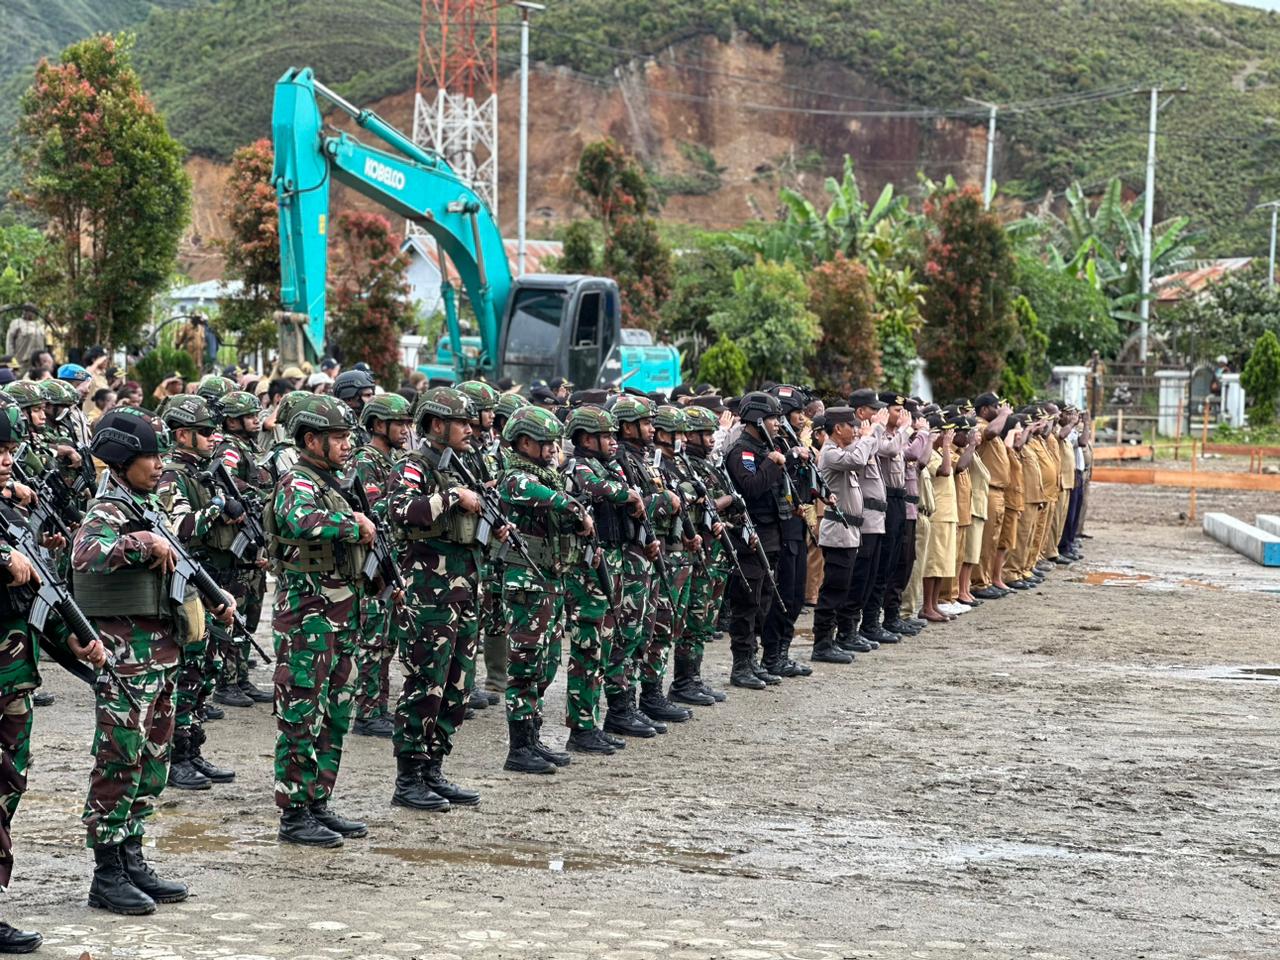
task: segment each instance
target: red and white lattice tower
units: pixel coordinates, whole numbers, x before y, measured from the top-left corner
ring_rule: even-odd
[[[496,219],[498,195],[497,0],[423,0],[413,130],[413,141],[442,155],[455,170],[488,205]]]

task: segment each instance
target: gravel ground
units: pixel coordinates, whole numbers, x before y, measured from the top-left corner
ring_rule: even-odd
[[[88,776],[89,693],[51,666],[46,677],[59,702],[37,714],[31,787],[15,823],[18,864],[4,919],[45,932],[45,956],[340,958],[378,957],[697,958],[958,957],[1272,957],[1280,936],[1274,893],[1280,856],[1275,678],[1237,670],[1280,663],[1274,624],[1280,609],[1280,574],[1250,564],[1176,522],[1185,494],[1100,486],[1095,492],[1087,561],[1056,573],[1040,591],[992,603],[910,641],[760,693],[741,691],[657,740],[635,743],[615,758],[581,758],[552,778],[502,773],[504,727],[499,710],[484,711],[464,728],[448,772],[485,794],[481,807],[440,815],[416,814],[389,806],[393,766],[387,741],[351,738],[334,806],[370,821],[370,836],[332,852],[278,846],[269,771],[274,731],[266,708],[239,710],[209,728],[208,755],[240,771],[236,783],[199,794],[167,792],[150,834],[160,870],[189,881],[196,896],[144,918],[119,918],[84,907],[91,862],[77,820]],[[727,675],[727,642],[708,651],[709,672],[718,683]],[[1274,508],[1274,498],[1232,495],[1235,512]],[[551,694],[551,716],[563,709],[563,682]],[[798,652],[808,654],[807,614]]]

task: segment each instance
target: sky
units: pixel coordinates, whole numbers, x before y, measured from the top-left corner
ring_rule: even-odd
[[[1280,11],[1280,0],[1229,0],[1239,5],[1248,6],[1268,10],[1273,10]]]

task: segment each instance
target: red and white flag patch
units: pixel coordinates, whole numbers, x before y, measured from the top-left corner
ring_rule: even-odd
[[[365,489],[366,495],[370,497],[375,497],[380,493],[378,486],[375,484],[366,484]]]
[[[406,465],[404,469],[404,475],[407,481],[416,485],[420,485],[423,479],[423,475],[419,469],[413,465]]]
[[[743,451],[742,456],[743,461],[747,461],[754,462],[755,456],[752,451]]]
[[[229,468],[233,469],[237,468],[241,458],[239,452],[233,448],[229,448],[224,451],[223,461]]]
[[[314,484],[309,479],[302,477],[297,477],[294,481],[294,488],[304,492],[314,494],[316,491]]]

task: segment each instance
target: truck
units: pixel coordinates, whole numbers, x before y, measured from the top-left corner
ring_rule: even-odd
[[[440,155],[420,145],[372,111],[356,107],[315,78],[312,68],[291,68],[276,82],[273,107],[274,185],[278,204],[281,265],[280,362],[317,361],[325,353],[327,264],[331,182],[344,184],[424,231],[439,247],[448,347],[423,369],[443,379],[498,378],[505,376],[520,384],[560,376],[581,388],[625,385],[647,391],[668,391],[680,380],[680,359],[674,347],[655,343],[648,331],[622,327],[619,289],[612,279],[580,275],[532,274],[513,279],[501,235],[488,206]],[[463,285],[476,319],[478,349],[464,342],[458,314],[457,295],[445,266],[446,258]],[[369,146],[348,133],[324,129],[321,99],[351,118],[359,129],[380,140],[386,148]]]

